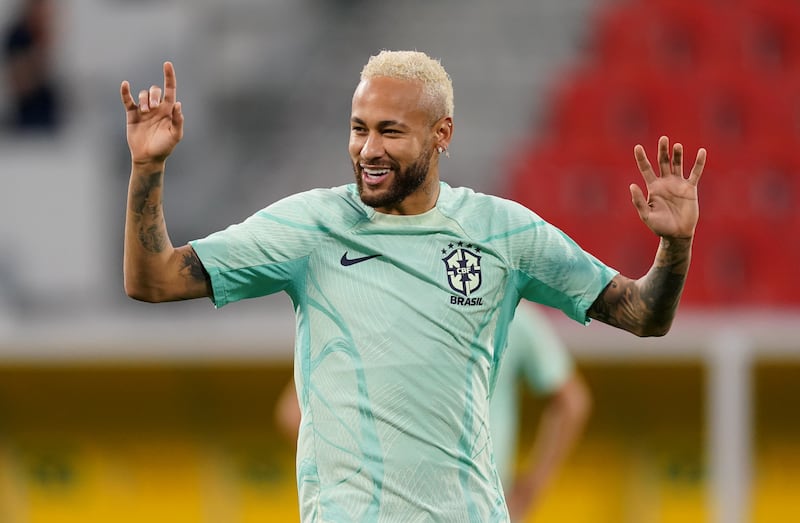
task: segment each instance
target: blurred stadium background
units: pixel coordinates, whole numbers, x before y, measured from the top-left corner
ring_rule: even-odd
[[[456,95],[456,138],[442,170],[445,181],[517,199],[560,227],[608,263],[634,276],[647,269],[656,245],[629,203],[627,185],[641,181],[630,152],[636,142],[653,151],[660,133],[685,143],[688,161],[700,146],[709,148],[709,163],[701,185],[701,218],[687,290],[673,330],[666,338],[643,341],[596,323],[584,328],[553,316],[593,389],[595,408],[588,431],[532,522],[649,523],[800,521],[797,493],[800,486],[800,278],[799,205],[800,170],[800,4],[791,0],[543,0],[366,2],[357,0],[54,0],[52,66],[64,108],[63,126],[51,133],[0,133],[0,243],[0,523],[168,522],[173,523],[297,521],[292,447],[276,433],[273,404],[291,372],[293,311],[283,295],[214,309],[209,302],[148,305],[127,300],[122,289],[121,254],[128,162],[118,84],[128,78],[136,90],[161,82],[161,62],[174,60],[187,122],[186,138],[168,163],[165,213],[176,245],[217,230],[292,192],[350,181],[346,144],[350,98],[363,62],[381,48],[416,48],[440,58],[453,77]],[[9,25],[19,1],[0,1],[0,23]],[[0,112],[11,110],[9,85],[0,83]],[[538,399],[529,396],[523,406],[528,420],[537,419]],[[532,439],[534,422],[523,428],[523,442]]]

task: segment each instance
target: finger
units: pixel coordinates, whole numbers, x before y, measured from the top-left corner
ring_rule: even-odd
[[[177,99],[177,95],[176,93],[177,89],[176,76],[173,64],[168,61],[163,64],[164,78],[164,103],[174,103]]]
[[[663,176],[672,172],[669,150],[669,142],[667,136],[661,136],[658,142],[658,153],[659,175]]]
[[[137,105],[131,94],[130,85],[128,81],[122,81],[120,88],[121,101],[127,112],[128,111],[136,110]]]
[[[683,164],[682,166],[683,158],[683,146],[679,143],[675,143],[673,147],[672,164],[672,174],[683,177]]]
[[[702,148],[698,150],[698,151],[695,163],[690,173],[688,180],[690,183],[696,186],[698,184],[703,172],[706,162],[706,158],[707,154],[706,149]]]
[[[139,93],[139,109],[144,113],[149,112],[150,107],[149,106],[149,92],[146,90],[141,90]]]
[[[644,220],[647,212],[649,208],[647,202],[641,189],[638,185],[632,183],[629,187],[632,199],[632,202],[638,213],[641,219]]]
[[[634,149],[634,155],[639,169],[646,183],[651,183],[657,178],[647,157],[643,146],[637,144]]]
[[[182,111],[182,106],[181,102],[177,102],[173,105],[172,116],[172,122],[174,131],[178,140],[181,140],[183,136],[183,129],[184,117]]]
[[[160,104],[162,91],[160,87],[156,85],[150,86],[149,95],[149,103],[150,107],[154,109]]]

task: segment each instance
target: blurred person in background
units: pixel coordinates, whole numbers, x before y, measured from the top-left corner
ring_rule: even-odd
[[[582,434],[591,409],[591,394],[566,347],[544,314],[533,304],[521,302],[509,327],[508,344],[500,366],[490,409],[490,427],[498,472],[505,491],[507,503],[512,521],[524,521],[526,515],[535,510],[545,490],[556,476],[564,461]],[[529,449],[518,448],[520,384],[543,400],[536,436]],[[515,470],[516,456],[523,457],[521,468]]]
[[[10,109],[11,113],[8,117],[8,125],[11,130],[20,131],[52,132],[57,130],[60,123],[61,111],[60,104],[51,67],[51,52],[53,45],[53,8],[51,0],[23,0],[17,16],[6,30],[3,43],[5,73],[10,95]]]
[[[381,51],[364,65],[351,102],[349,151],[356,183],[294,194],[265,207],[241,223],[176,248],[171,243],[164,218],[163,187],[166,160],[183,137],[184,121],[173,64],[164,62],[164,85],[138,91],[135,97],[127,80],[120,87],[131,160],[124,244],[124,286],[129,297],[151,303],[208,297],[216,307],[285,290],[293,303],[297,318],[294,373],[303,414],[297,449],[297,481],[302,521],[510,520],[489,442],[489,400],[515,308],[522,298],[555,308],[582,324],[594,319],[641,336],[662,336],[670,330],[684,286],[698,217],[697,186],[705,164],[706,150],[700,149],[688,177],[683,174],[683,146],[659,138],[657,175],[640,144],[634,148],[634,157],[647,187],[647,198],[636,183],[630,186],[633,203],[642,221],[661,239],[650,271],[634,280],[605,265],[532,211],[512,201],[449,186],[439,179],[439,162],[448,149],[454,131],[452,82],[440,62],[418,51]]]
[[[582,433],[591,408],[591,395],[566,347],[544,314],[530,303],[520,303],[509,326],[508,343],[499,370],[490,408],[490,428],[495,461],[504,490],[512,521],[523,521],[528,514],[534,511],[542,496]],[[538,429],[530,449],[517,448],[520,417],[520,384],[544,400]],[[291,442],[296,443],[301,421],[301,414],[294,380],[290,380],[280,395],[275,407],[276,426]],[[516,456],[525,456],[523,466],[515,473]]]

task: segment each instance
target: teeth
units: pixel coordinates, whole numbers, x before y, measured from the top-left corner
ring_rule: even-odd
[[[389,169],[375,169],[363,168],[363,171],[367,174],[373,176],[377,176],[385,174],[389,172]]]

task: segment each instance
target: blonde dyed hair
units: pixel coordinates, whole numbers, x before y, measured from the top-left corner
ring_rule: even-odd
[[[422,84],[424,96],[429,103],[434,121],[447,116],[453,117],[454,101],[452,81],[449,75],[441,64],[439,60],[432,58],[423,52],[415,51],[397,51],[383,50],[378,54],[371,57],[361,71],[361,81],[377,77],[386,77],[411,81],[417,81]]]

